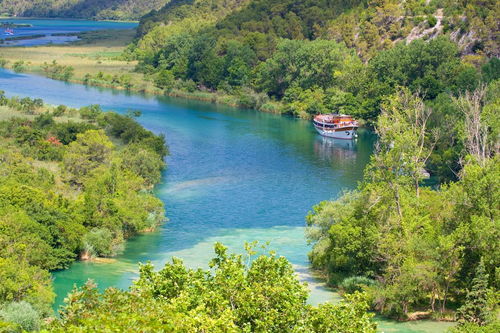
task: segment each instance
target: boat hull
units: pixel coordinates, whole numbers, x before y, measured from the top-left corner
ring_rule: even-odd
[[[332,130],[330,129],[324,129],[320,127],[316,126],[315,127],[316,131],[321,135],[327,137],[339,139],[350,140],[355,139],[357,136],[357,128],[355,127],[344,128]]]

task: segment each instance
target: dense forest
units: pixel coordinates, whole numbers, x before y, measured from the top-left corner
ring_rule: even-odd
[[[13,16],[28,17],[52,17],[91,19],[126,20],[137,20],[152,10],[159,9],[170,0],[108,0],[104,1],[98,0],[0,0],[0,14],[5,14]]]
[[[109,112],[104,114],[97,105],[74,109],[62,105],[55,107],[45,105],[42,100],[26,98],[7,98],[1,93],[0,98],[0,303],[0,331],[2,331],[2,321],[14,321],[25,312],[31,315],[33,320],[51,315],[54,296],[50,271],[67,268],[76,258],[109,257],[120,251],[124,240],[142,231],[153,229],[164,221],[165,214],[162,202],[151,193],[153,185],[160,181],[160,173],[164,166],[163,157],[168,153],[163,136],[157,136],[141,127],[132,117]]]
[[[444,1],[291,1],[263,0],[243,1],[231,0],[219,1],[197,0],[193,1],[172,1],[161,10],[150,13],[141,19],[137,42],[128,49],[128,57],[140,60],[139,69],[148,75],[157,86],[166,90],[201,90],[233,95],[239,105],[271,112],[284,112],[306,118],[313,114],[334,110],[351,113],[370,122],[376,119],[383,98],[395,92],[397,86],[406,86],[429,101],[441,94],[455,94],[476,88],[480,81],[489,82],[498,77],[499,67],[497,42],[499,14],[495,1],[448,2]]]

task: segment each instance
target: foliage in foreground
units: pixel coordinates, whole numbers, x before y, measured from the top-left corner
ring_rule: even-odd
[[[272,253],[268,256],[261,255],[254,259],[249,256],[256,254],[250,246],[246,256],[229,254],[223,245],[215,244],[216,257],[209,264],[210,270],[188,269],[180,259],[174,259],[161,270],[156,272],[151,264],[141,265],[140,276],[128,292],[110,288],[100,295],[92,281],[68,296],[66,305],[61,312],[61,320],[55,321],[48,329],[56,332],[79,331],[115,331],[130,332],[134,331],[197,332],[358,332],[375,332],[375,325],[371,320],[372,315],[366,312],[368,306],[362,294],[356,293],[338,305],[327,304],[314,307],[306,304],[308,294],[306,286],[298,281],[291,264],[283,257],[279,257]]]

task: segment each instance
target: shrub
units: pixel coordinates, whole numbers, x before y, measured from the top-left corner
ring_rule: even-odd
[[[195,82],[192,80],[185,80],[187,81],[182,81],[179,83],[178,84],[178,88],[182,90],[184,90],[191,93],[195,92],[197,90],[197,86]]]
[[[102,113],[102,108],[98,105],[89,105],[91,106],[81,107],[79,111],[80,115],[83,119],[96,120],[98,116]]]
[[[415,25],[418,25],[424,21],[424,19],[422,17],[418,16],[416,17],[414,17],[413,21]]]
[[[282,105],[276,102],[274,102],[270,101],[270,102],[265,103],[261,106],[260,106],[259,110],[264,112],[273,113],[281,113],[284,111]]]
[[[104,229],[94,228],[84,236],[83,240],[84,246],[85,251],[91,256],[102,256],[107,257],[112,256],[115,252],[113,248],[113,238],[112,234],[108,229]]]
[[[130,144],[125,148],[123,156],[123,166],[129,169],[138,175],[142,177],[147,185],[152,187],[160,181],[161,177],[161,170],[164,168],[165,164],[157,153],[139,144]]]
[[[68,81],[74,74],[74,70],[73,66],[59,65],[54,59],[53,62],[49,64],[45,62],[42,66],[42,68],[48,77],[59,80]]]
[[[20,332],[21,330],[21,328],[17,324],[5,322],[1,320],[0,321],[0,332]],[[1,40],[0,42],[1,44]]]
[[[38,331],[40,326],[40,319],[39,315],[33,308],[30,303],[23,301],[19,302],[13,302],[6,305],[0,310],[0,318],[7,322],[11,322],[19,325],[23,330],[30,331]]]
[[[55,117],[59,117],[65,114],[68,109],[67,106],[63,105],[58,105],[54,110],[52,115]]]
[[[25,63],[23,60],[18,60],[20,61],[17,61],[13,64],[12,69],[16,72],[24,72],[26,70]]]
[[[431,15],[430,14],[427,18],[427,21],[429,28],[434,27],[437,23],[437,18],[435,16]]]
[[[344,293],[348,294],[352,294],[356,292],[357,291],[362,291],[367,287],[375,285],[375,281],[366,277],[360,276],[353,276],[343,280],[339,287]]]
[[[167,70],[163,70],[156,74],[154,78],[154,82],[155,86],[161,89],[170,90],[172,89],[174,84],[175,80],[174,76],[171,71]]]

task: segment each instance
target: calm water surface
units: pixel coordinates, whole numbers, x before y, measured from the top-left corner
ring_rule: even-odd
[[[138,23],[130,22],[89,21],[83,20],[37,19],[8,18],[0,18],[0,22],[7,22],[17,24],[26,24],[33,25],[29,27],[14,28],[14,35],[10,36],[4,35],[4,29],[0,29],[0,39],[15,37],[39,35],[45,35],[45,37],[33,39],[10,41],[0,44],[0,46],[30,46],[50,44],[61,44],[76,40],[77,36],[54,36],[54,34],[67,33],[75,33],[89,31],[108,29],[131,29],[136,27]]]
[[[0,74],[0,88],[10,95],[39,97],[52,104],[64,104],[76,107],[91,104],[101,104],[104,109],[122,112],[135,108],[143,112],[139,120],[145,127],[157,133],[165,133],[172,154],[167,158],[168,168],[163,176],[163,183],[156,188],[157,194],[165,203],[169,220],[159,231],[141,236],[127,242],[125,252],[116,258],[116,262],[103,264],[83,262],[76,262],[70,269],[53,274],[58,305],[75,284],[80,285],[90,278],[98,282],[101,288],[112,286],[127,288],[137,276],[137,263],[150,260],[159,268],[173,256],[180,257],[191,267],[204,267],[212,256],[214,241],[222,242],[234,251],[241,252],[244,242],[257,240],[262,242],[269,241],[270,247],[291,261],[302,279],[308,281],[311,291],[310,302],[314,304],[339,300],[338,295],[326,289],[321,283],[310,276],[307,258],[309,248],[304,237],[304,218],[313,205],[323,200],[335,198],[343,191],[355,187],[372,152],[374,136],[366,131],[361,131],[358,140],[354,142],[323,138],[317,135],[309,122],[268,114],[183,100],[127,94],[122,92],[59,82],[35,76],[14,73],[2,70]],[[378,324],[384,332],[443,332],[449,325],[433,322],[397,323],[380,319]]]

